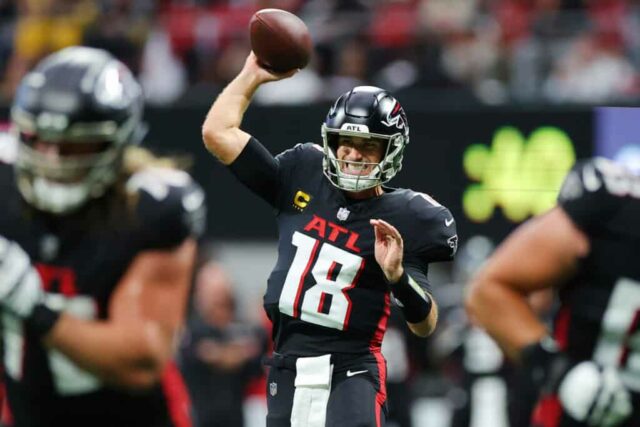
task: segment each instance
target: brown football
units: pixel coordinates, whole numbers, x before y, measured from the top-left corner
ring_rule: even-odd
[[[261,65],[265,68],[278,73],[286,72],[291,70],[304,68],[308,63],[311,55],[312,47],[310,35],[307,27],[302,20],[292,13],[283,10],[270,8],[260,10],[253,15],[249,25],[251,46]]]

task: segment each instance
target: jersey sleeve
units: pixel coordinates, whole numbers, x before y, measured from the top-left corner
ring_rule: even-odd
[[[593,230],[608,219],[619,207],[622,200],[634,187],[640,185],[638,177],[632,174],[622,166],[604,158],[596,158],[578,162],[567,175],[561,187],[558,198],[558,204],[569,216],[576,225],[586,231]]]
[[[425,194],[420,193],[416,193],[409,202],[409,208],[415,218],[415,234],[414,241],[411,253],[425,263],[448,261],[452,260],[457,250],[458,239],[455,220],[450,211]]]
[[[432,293],[431,285],[428,280],[428,263],[418,257],[413,258],[409,257],[403,261],[403,266],[407,274],[426,292],[430,294]]]
[[[277,209],[281,208],[282,195],[294,179],[296,173],[300,171],[300,166],[304,163],[313,144],[298,144],[274,157],[269,152],[258,140],[252,137],[240,156],[229,166],[230,171],[249,189]]]
[[[268,150],[255,138],[251,138],[236,160],[228,166],[229,169],[239,181],[257,195],[273,206],[276,205],[279,191],[278,178],[278,162]]]
[[[138,198],[136,210],[136,222],[140,229],[141,243],[143,249],[167,249],[175,247],[188,238],[199,238],[204,232],[206,220],[206,213],[205,196],[202,189],[186,172],[163,168],[156,168],[140,172],[132,176],[127,183],[127,191]]]

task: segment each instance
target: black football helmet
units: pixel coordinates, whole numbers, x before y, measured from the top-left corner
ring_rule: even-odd
[[[141,139],[142,127],[143,96],[141,88],[128,68],[106,51],[87,47],[70,47],[45,57],[20,83],[11,110],[11,121],[19,142],[15,168],[18,187],[25,200],[38,209],[55,214],[66,214],[78,209],[91,199],[100,197],[116,180],[120,172],[124,147]],[[46,150],[38,149],[44,143],[57,149],[57,155],[52,157]]]
[[[340,96],[329,111],[321,130],[323,139],[324,151],[323,171],[332,184],[341,189],[355,192],[375,187],[390,180],[401,169],[404,149],[409,142],[409,127],[406,115],[403,108],[396,99],[383,89],[371,86],[359,86]],[[386,142],[385,152],[380,163],[373,165],[372,171],[367,175],[353,175],[343,172],[342,163],[355,163],[344,160],[339,160],[336,155],[340,136],[354,136],[367,139],[372,138],[380,139]]]

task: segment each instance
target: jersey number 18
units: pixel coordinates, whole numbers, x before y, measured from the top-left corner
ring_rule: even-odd
[[[279,300],[279,310],[283,313],[310,323],[341,330],[347,330],[352,304],[347,292],[354,287],[365,265],[365,260],[359,256],[299,232],[295,232],[292,237],[292,244],[297,248],[296,253],[286,278]],[[316,284],[304,291],[304,282],[310,272]]]

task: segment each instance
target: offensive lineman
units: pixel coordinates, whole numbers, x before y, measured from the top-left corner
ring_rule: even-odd
[[[640,204],[640,177],[603,157],[577,164],[567,176],[561,190],[557,208],[523,225],[504,242],[475,277],[466,301],[471,316],[494,337],[508,357],[521,362],[539,388],[540,398],[532,418],[532,427],[603,427],[640,425],[640,265],[638,261]],[[526,302],[526,295],[545,288],[558,290],[561,305],[556,315],[552,337]]]
[[[267,423],[268,427],[383,426],[385,421],[385,362],[379,350],[389,314],[391,292],[402,308],[410,329],[417,335],[428,336],[437,323],[437,307],[429,292],[427,279],[428,263],[452,259],[457,243],[454,220],[448,210],[426,195],[405,189],[395,189],[382,186],[400,170],[404,149],[410,137],[407,118],[400,104],[384,89],[366,86],[355,88],[340,97],[332,107],[322,127],[323,147],[312,144],[299,144],[274,158],[255,138],[240,129],[241,121],[255,91],[263,83],[289,77],[296,72],[276,76],[260,67],[251,52],[243,69],[214,102],[203,125],[203,138],[206,146],[243,184],[275,207],[279,231],[278,261],[268,281],[263,304],[273,324],[275,351],[268,380],[268,410]]]
[[[196,251],[196,238],[203,226],[203,193],[186,173],[167,166],[166,162],[133,145],[140,136],[143,101],[141,89],[126,66],[103,50],[73,46],[48,56],[22,80],[10,112],[18,142],[0,146],[0,310],[5,384],[8,398],[8,411],[3,411],[3,426],[139,426],[157,427],[190,425],[188,399],[176,369],[170,361],[177,330],[182,320]]]

